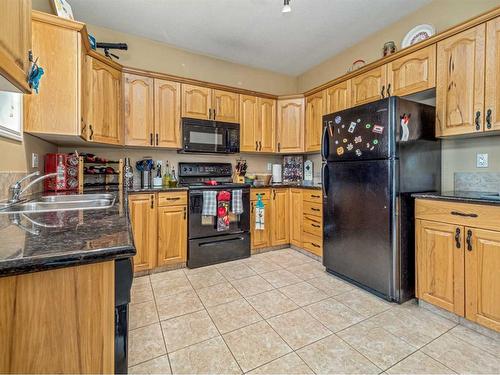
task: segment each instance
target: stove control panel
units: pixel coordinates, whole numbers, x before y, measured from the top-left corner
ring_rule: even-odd
[[[208,176],[213,177],[227,177],[232,175],[232,163],[184,163],[180,162],[179,165],[179,177],[204,177]]]

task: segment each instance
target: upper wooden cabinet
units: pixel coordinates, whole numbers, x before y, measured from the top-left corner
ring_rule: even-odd
[[[239,98],[239,94],[231,92],[219,90],[213,90],[213,100],[214,102],[212,106],[212,119],[219,121],[226,122],[239,123],[240,121],[239,111],[240,107]]]
[[[133,259],[134,265],[134,272],[149,270],[156,266],[157,232],[157,214],[154,194],[134,194],[129,196],[129,212],[136,251],[137,252]]]
[[[435,87],[436,65],[436,45],[432,45],[395,60],[387,64],[387,88],[386,92],[390,95],[397,96],[402,96],[407,95]]]
[[[489,21],[486,26],[486,62],[485,85],[485,106],[484,110],[485,124],[485,131],[489,131],[500,130],[500,18],[496,18],[496,19]]]
[[[77,28],[64,27],[57,24],[47,22],[34,16],[32,30],[32,44],[38,57],[38,62],[44,69],[44,74],[40,83],[39,94],[24,95],[24,131],[38,134],[80,136],[81,112],[81,61],[82,57],[81,36]],[[8,4],[15,3],[8,0]]]
[[[155,144],[154,119],[154,83],[153,78],[130,74],[123,74],[124,90],[124,100],[125,112],[124,116],[125,134],[125,144],[133,146],[151,146]]]
[[[5,79],[0,78],[0,91],[7,91],[18,90],[25,93],[30,93],[31,90],[27,82],[27,75],[30,68],[29,52],[32,48],[31,33],[32,24],[31,19],[32,4],[31,0],[4,0],[1,5],[0,20],[0,75]],[[38,50],[34,52],[38,55]]]
[[[446,136],[479,132],[483,130],[484,118],[484,95],[485,37],[485,23],[455,35],[438,43],[437,48],[437,74],[436,97],[436,132],[438,136]]]
[[[347,80],[328,88],[324,90],[324,107],[325,105],[324,113],[327,114],[334,113],[351,107],[351,80]]]
[[[240,95],[240,150],[244,152],[274,152],[276,112],[276,100],[246,95]]]
[[[280,153],[287,153],[304,152],[304,98],[295,98],[293,99],[282,99],[278,100],[277,117],[277,151]]]
[[[186,117],[199,119],[238,123],[240,122],[239,113],[240,108],[239,95],[235,93],[221,90],[212,89],[205,87],[186,84],[182,84],[182,117]]]
[[[351,107],[353,107],[378,100],[386,96],[387,79],[386,78],[386,64],[361,74],[351,79]]]
[[[324,104],[324,92],[320,92],[307,97],[306,98],[306,110],[305,133],[305,151],[308,152],[319,151],[321,147],[322,125],[322,119],[324,112],[325,105]]]
[[[123,132],[121,119],[122,113],[122,84],[121,71],[92,57],[87,55],[84,59],[83,80],[83,88],[82,99],[83,115],[82,136],[88,141],[118,145],[123,143]]]
[[[160,147],[181,148],[181,126],[180,122],[181,114],[181,83],[158,79],[154,79],[154,111],[155,145]]]
[[[274,246],[282,245],[290,243],[289,230],[290,232],[289,195],[289,189],[285,188],[281,188],[277,189],[272,189],[271,194],[271,245]]]

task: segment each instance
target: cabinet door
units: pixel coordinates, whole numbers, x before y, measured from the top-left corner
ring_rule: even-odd
[[[10,83],[23,92],[30,93],[31,91],[26,79],[30,66],[28,54],[31,49],[31,32],[32,28],[31,17],[32,4],[31,0],[7,0],[2,2],[2,9],[0,13],[0,75],[3,75]],[[10,85],[6,85],[3,89],[10,88]]]
[[[239,94],[220,90],[213,90],[214,105],[211,107],[214,111],[213,115],[213,119],[224,122],[238,123],[240,122],[239,109]]]
[[[302,189],[295,189],[291,188],[290,191],[290,203],[289,207],[293,208],[294,212],[293,215],[289,215],[290,219],[290,243],[295,246],[302,247],[302,220],[303,214]]]
[[[351,79],[351,105],[352,107],[382,99],[386,94],[386,65],[382,66],[361,74]]]
[[[278,101],[278,114],[277,125],[278,129],[277,140],[277,151],[281,153],[299,152],[303,152],[304,148],[304,101],[303,97],[298,99],[287,99]]]
[[[340,111],[351,107],[351,80],[347,80],[328,88],[324,90],[325,92],[325,114],[328,114]]]
[[[484,87],[485,41],[485,23],[455,35],[438,43],[437,48],[437,73],[436,96],[436,132],[438,136],[446,136],[473,133],[483,131]]]
[[[240,95],[240,151],[245,152],[255,152],[259,151],[259,144],[260,134],[257,134],[258,126],[258,113],[257,98],[254,96]]]
[[[44,68],[44,73],[38,94],[30,95],[24,95],[24,131],[34,133],[78,136],[80,133],[81,109],[80,105],[81,45],[80,35],[77,31],[38,21],[33,21],[32,28],[32,44],[38,58],[38,64]]]
[[[464,317],[464,228],[456,225],[420,220],[416,220],[416,227],[417,241],[416,258],[417,286],[416,291],[417,297],[423,300]]]
[[[125,132],[125,144],[133,146],[154,146],[154,125],[153,121],[154,109],[154,86],[152,78],[129,74],[125,74],[123,79],[124,83],[124,92],[125,114],[124,118]]]
[[[306,113],[305,136],[305,152],[319,151],[320,147],[322,132],[322,117],[324,113],[324,104],[323,91],[306,98]]]
[[[476,229],[470,228],[466,228],[466,234],[465,270],[466,318],[476,322],[493,330],[500,331],[500,232]]]
[[[486,66],[485,89],[485,106],[484,110],[485,122],[485,131],[491,131],[500,130],[500,17],[498,17],[488,22],[486,28],[487,38],[486,43],[487,47],[486,52]]]
[[[407,95],[435,87],[436,65],[436,45],[432,45],[393,61],[387,64],[387,94],[395,96],[402,96]]]
[[[185,84],[182,84],[182,112],[181,110],[182,117],[201,119],[209,119],[211,110],[212,100],[212,90],[208,88],[204,87]]]
[[[264,209],[264,230],[255,230],[255,209],[256,201],[252,201],[251,204],[251,250],[256,249],[270,247],[271,243],[270,240],[271,226],[272,228],[271,217],[271,208],[269,199],[263,199]]]
[[[289,217],[289,189],[282,188],[280,189],[272,189],[271,196],[271,242],[272,246],[282,245],[290,243],[289,228],[290,230]]]
[[[259,138],[259,151],[266,152],[275,152],[275,143],[276,121],[276,100],[272,99],[262,98],[258,98],[258,129],[256,133]]]
[[[100,61],[89,56],[86,57],[88,69],[84,69],[87,76],[88,90],[84,92],[83,101],[87,101],[85,113],[87,113],[85,125],[88,129],[87,131],[88,141],[110,144],[122,144],[123,130],[121,124],[121,72],[118,70]]]
[[[156,263],[157,235],[157,222],[155,198],[155,194],[134,194],[129,196],[129,203],[130,217],[136,250],[136,254],[133,259],[134,263],[134,272],[149,270],[155,267]]]
[[[167,81],[166,80],[154,79],[154,114],[155,142],[156,146],[175,148],[181,148],[181,84],[177,82]]]
[[[158,266],[187,262],[187,206],[171,206],[169,207],[158,207]]]

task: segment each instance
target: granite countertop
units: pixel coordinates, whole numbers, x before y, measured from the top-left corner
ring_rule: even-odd
[[[129,222],[126,196],[117,191],[115,203],[110,209],[80,210],[41,213],[11,214],[0,214],[0,277],[104,261],[131,257],[136,253],[132,238]]]
[[[308,189],[319,190],[323,189],[321,184],[313,184],[293,183],[285,183],[275,184],[271,183],[266,185],[255,187],[257,186],[252,186],[252,188],[297,188]]]
[[[412,197],[419,199],[431,199],[440,200],[455,201],[465,203],[477,203],[495,205],[500,205],[500,196],[498,192],[482,192],[460,191],[445,191],[443,192],[438,192],[418,193],[412,194]]]
[[[131,194],[138,193],[152,193],[159,192],[180,191],[187,191],[188,189],[189,188],[183,186],[173,187],[162,186],[156,187],[151,187],[147,188],[134,185],[132,188],[127,188],[127,193]]]

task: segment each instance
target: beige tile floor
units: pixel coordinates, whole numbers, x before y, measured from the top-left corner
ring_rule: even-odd
[[[413,300],[403,305],[390,304],[327,273],[319,262],[295,250],[285,249],[253,256],[248,259],[192,270],[186,269],[155,274],[134,279],[130,309],[129,373],[222,374],[252,373],[257,374],[456,374],[496,374],[500,373],[500,340],[483,335],[419,306]]]

